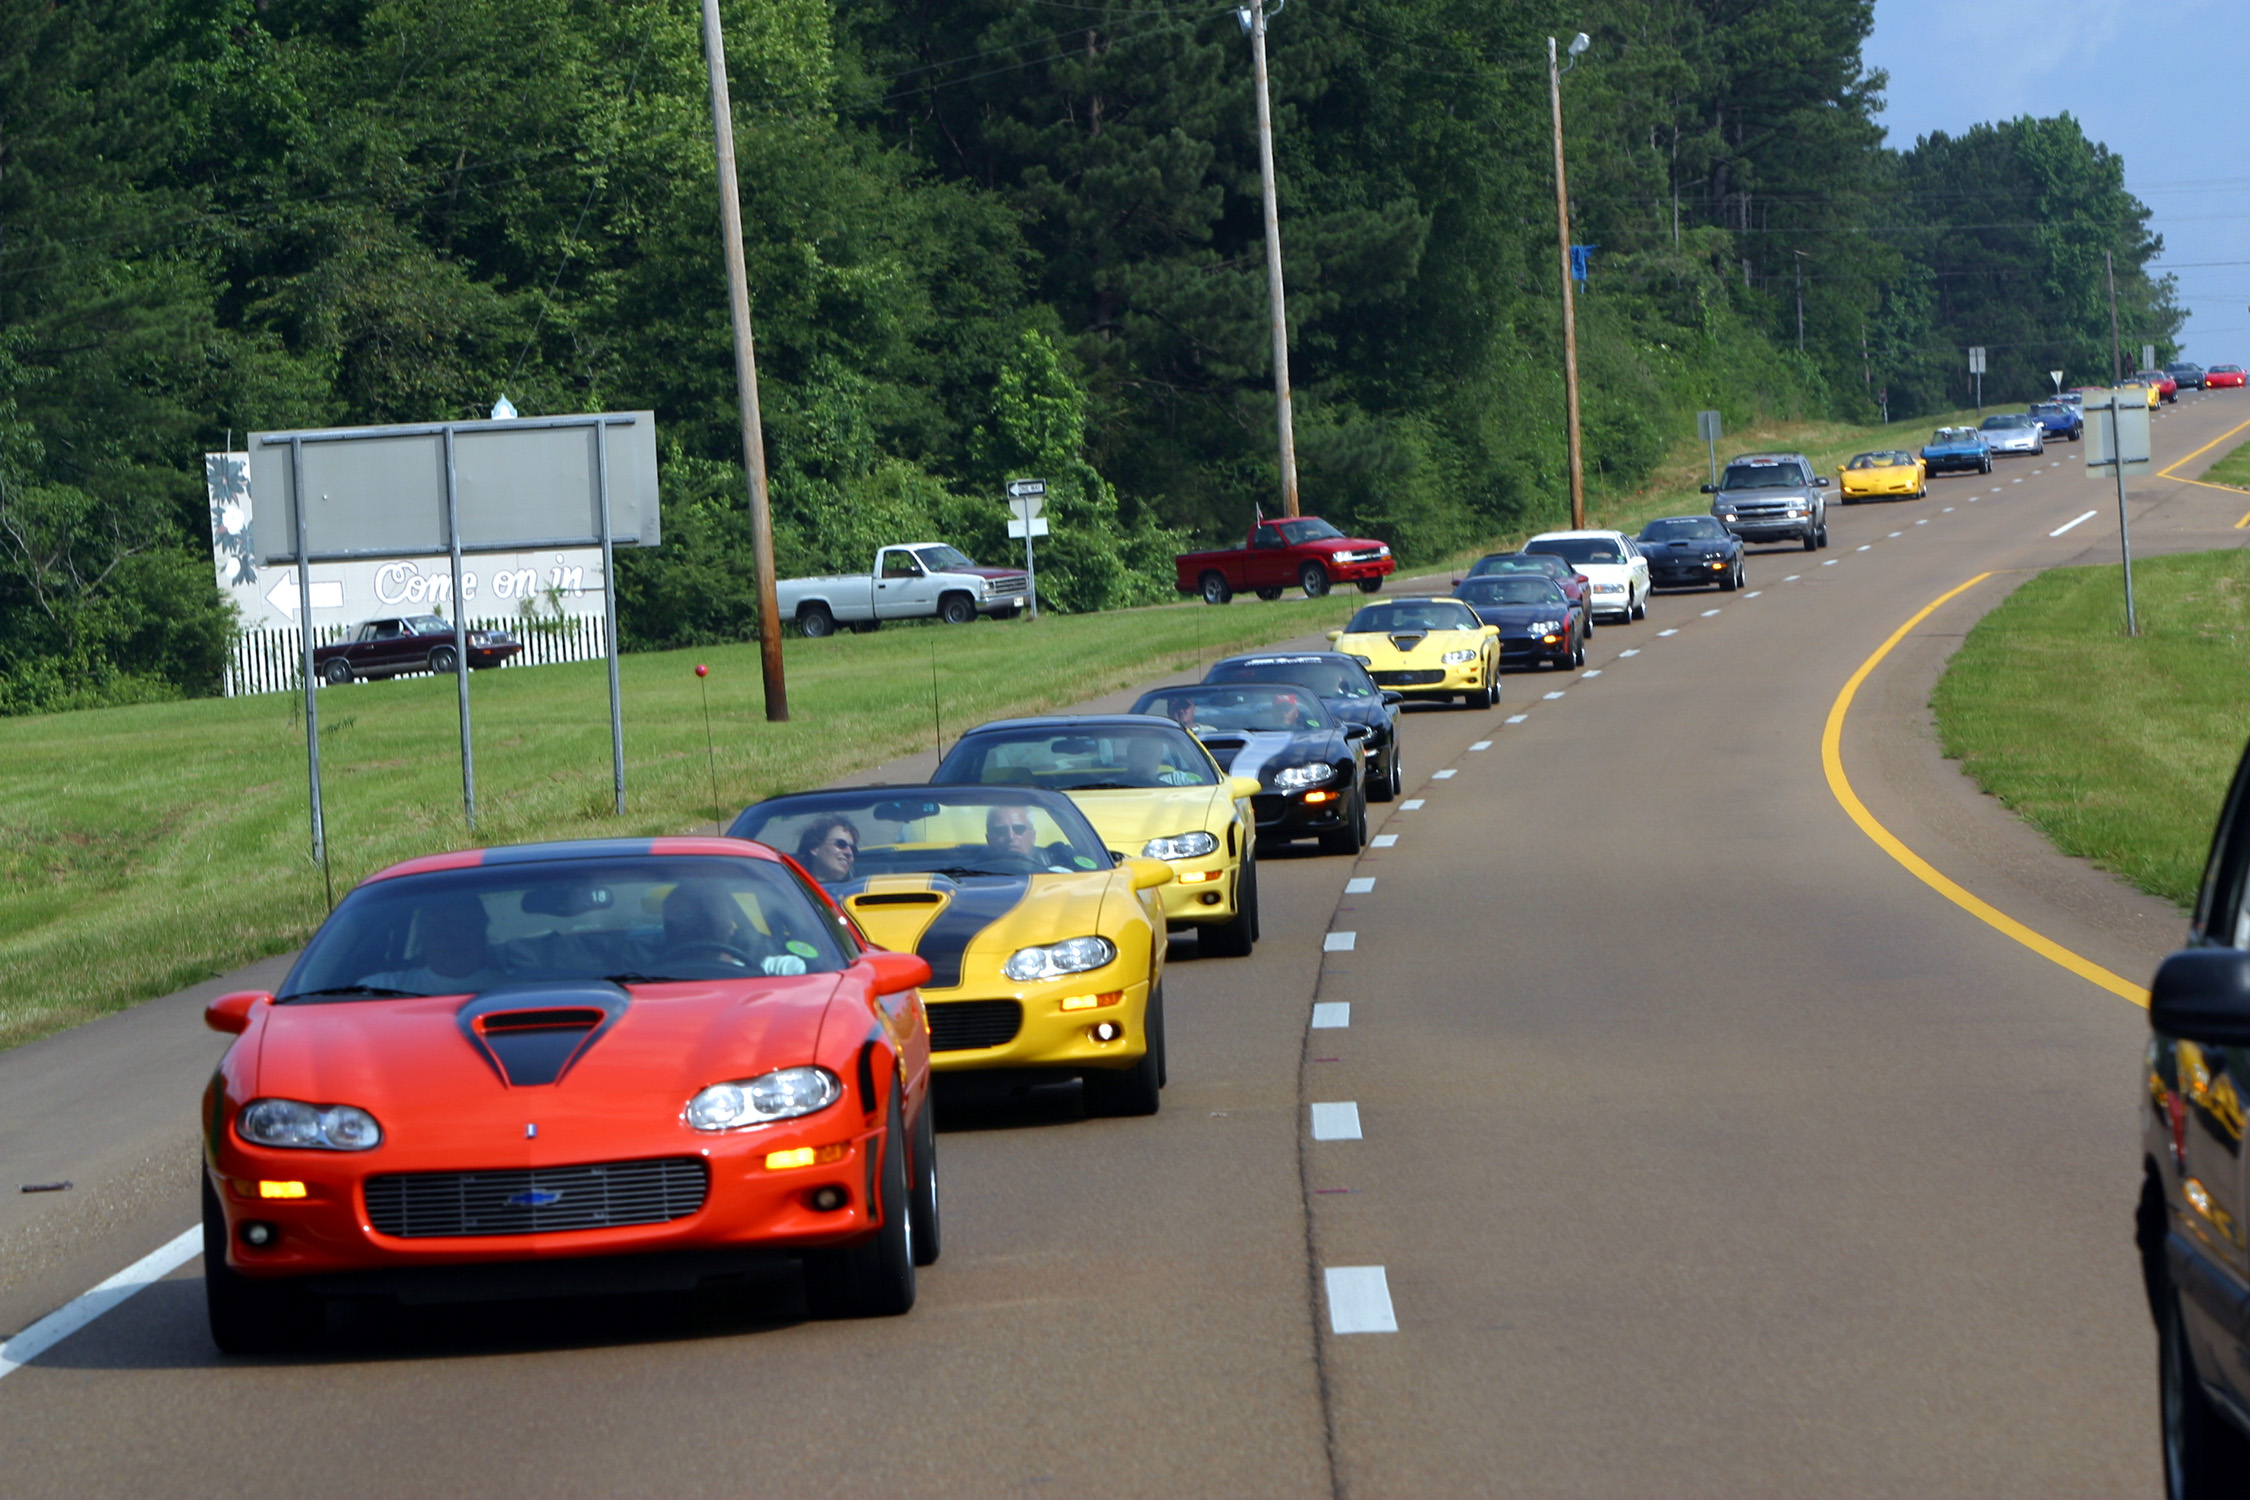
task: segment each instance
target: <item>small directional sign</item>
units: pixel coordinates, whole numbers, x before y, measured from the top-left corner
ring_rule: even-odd
[[[1030,529],[1028,534],[1032,537],[1044,537],[1050,534],[1048,521],[1042,517],[1034,517],[1027,522],[1021,519],[1012,520],[1007,523],[1007,535],[1013,539],[1025,538],[1027,523]]]
[[[1971,346],[1968,350],[1968,369],[1970,373],[1981,374],[1986,372],[1986,346]]]
[[[1035,479],[1016,479],[1008,482],[1006,487],[1008,496],[1012,499],[1043,496],[1047,490],[1045,480]]]
[[[2049,374],[2059,393],[2063,377],[2065,372],[2061,370],[2049,370]]]
[[[1707,442],[1715,442],[1723,436],[1721,413],[1715,410],[1706,410],[1697,412],[1698,438]]]

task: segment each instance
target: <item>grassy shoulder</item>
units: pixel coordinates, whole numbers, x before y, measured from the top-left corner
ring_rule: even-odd
[[[2184,907],[2194,899],[2217,811],[2250,727],[2250,551],[2228,550],[2137,561],[2133,572],[2141,637],[2122,634],[2122,580],[2117,566],[2056,569],[2032,579],[1977,624],[1954,657],[1933,696],[1941,745],[1981,786],[2043,831],[2057,845]]]
[[[1167,673],[1195,676],[1217,655],[1339,625],[1359,598],[1351,594],[1218,609],[1188,605],[1006,624],[910,628],[785,643],[793,722],[765,723],[755,644],[623,658],[629,813],[613,816],[604,667],[598,662],[477,674],[472,683],[480,817],[474,837],[463,826],[454,684],[424,677],[323,690],[319,698],[327,833],[337,891],[396,859],[446,848],[560,838],[678,832],[767,795],[811,787],[915,750],[982,720],[1049,709]],[[304,735],[296,695],[278,693],[0,720],[0,1047],[15,1045],[302,943],[326,912],[321,874],[308,858]],[[712,749],[707,753],[698,661],[707,662]]]
[[[2234,447],[2200,476],[2205,482],[2228,485],[2250,491],[2250,440],[2245,440]]]

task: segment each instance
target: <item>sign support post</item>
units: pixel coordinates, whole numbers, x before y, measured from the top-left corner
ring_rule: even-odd
[[[2126,503],[2125,461],[2120,436],[2119,404],[2113,392],[2110,410],[2111,445],[2118,506],[2124,597],[2128,637],[2138,637],[2137,621],[2131,568],[2132,564]]]
[[[1706,441],[1709,455],[1712,487],[1716,490],[1719,478],[1716,463],[1716,443],[1723,434],[1721,412],[1714,410],[1697,412],[1698,435]]]
[[[476,807],[471,722],[467,629],[463,594],[455,431],[448,425],[443,434],[445,473],[445,506],[451,576],[457,691],[465,822],[472,835],[476,828]]]
[[[1027,581],[1027,595],[1029,619],[1038,619],[1037,594],[1033,547],[1033,536],[1047,534],[1047,523],[1040,518],[1046,486],[1045,480],[1019,479],[1009,481],[1006,487],[1010,508],[1016,518],[1009,524],[1009,535],[1021,534],[1024,541]]]
[[[328,906],[333,911],[333,890],[325,849],[323,805],[315,691],[314,656],[309,549],[306,537],[302,476],[303,462],[301,437],[290,439],[292,521],[298,559],[302,683],[308,758],[310,829],[313,861],[320,867],[328,887]]]
[[[604,599],[604,637],[610,710],[615,811],[621,817],[625,811],[625,773],[622,731],[614,551],[609,486],[609,447],[606,423],[596,425],[596,491],[601,547]]]
[[[1968,350],[1969,370],[1975,377],[1975,404],[1977,412],[1981,417],[1982,403],[1982,379],[1986,366],[1986,351],[1984,346],[1973,346]]]
[[[2089,474],[2098,474],[2106,467],[2114,478],[2116,486],[2127,636],[2138,636],[2136,604],[2133,585],[2126,484],[2127,473],[2147,473],[2153,465],[2144,392],[2136,388],[2128,399],[2127,393],[2114,388],[2088,402],[2107,409],[2108,421],[2092,424],[2087,433],[2090,443],[2085,463]]]

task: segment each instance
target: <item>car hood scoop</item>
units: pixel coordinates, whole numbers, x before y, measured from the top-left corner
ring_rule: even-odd
[[[478,994],[459,1008],[455,1020],[463,1035],[513,1088],[555,1084],[627,1010],[631,1000],[623,988],[605,981],[511,987]]]
[[[1426,638],[1427,632],[1403,632],[1390,634],[1388,638],[1395,649],[1403,653],[1410,652]]]

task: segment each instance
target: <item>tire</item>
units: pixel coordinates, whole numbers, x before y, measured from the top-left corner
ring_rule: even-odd
[[[1847,495],[1840,497],[1841,503],[1847,506],[1855,506],[1861,503],[1861,498]]]
[[[1161,984],[1149,998],[1144,1020],[1147,1043],[1145,1053],[1132,1067],[1122,1070],[1089,1070],[1081,1075],[1083,1106],[1088,1117],[1140,1117],[1159,1113],[1165,1076],[1165,1040]]]
[[[1199,578],[1198,589],[1201,597],[1207,605],[1224,605],[1231,601],[1234,592],[1222,575],[1215,571],[1207,571]]]
[[[1246,957],[1251,954],[1255,939],[1257,923],[1257,891],[1256,862],[1254,856],[1244,860],[1239,877],[1237,913],[1225,923],[1204,926],[1199,929],[1198,941],[1200,955],[1208,957]]]
[[[1742,564],[1738,561],[1734,566],[1734,570],[1719,580],[1719,593],[1730,594],[1742,586]]]
[[[338,656],[323,665],[320,675],[325,682],[332,686],[348,685],[354,679],[354,673],[348,661]]]
[[[1393,801],[1398,792],[1397,741],[1394,727],[1393,741],[1386,757],[1385,772],[1381,779],[1368,786],[1367,795],[1370,800],[1384,802]]]
[[[939,603],[938,618],[946,624],[961,625],[972,623],[978,617],[974,601],[964,594],[950,593],[943,596]]]
[[[1571,656],[1571,669],[1583,668],[1585,664],[1587,655],[1587,649],[1585,640],[1582,636],[1577,642]]]
[[[1629,592],[1629,604],[1627,615],[1627,622],[1645,620],[1647,616],[1647,597],[1644,593],[1637,602],[1632,602]]]
[[[1988,477],[1993,471],[1993,464],[1991,458],[1986,457],[1982,462],[1979,473]]]
[[[1318,841],[1321,851],[1326,854],[1356,856],[1365,845],[1367,834],[1366,798],[1363,792],[1355,801],[1352,817],[1344,829],[1332,834],[1321,835]]]
[[[817,602],[809,602],[799,608],[796,621],[801,633],[808,638],[824,638],[834,635],[837,623],[827,606]]]
[[[202,1188],[204,1279],[208,1325],[214,1342],[226,1355],[282,1354],[304,1349],[316,1343],[325,1311],[318,1299],[292,1283],[259,1281],[241,1275],[227,1264],[228,1230],[215,1189],[205,1173]]]
[[[1358,579],[1356,585],[1363,594],[1375,594],[1381,590],[1383,582],[1381,577]]]
[[[924,1104],[914,1129],[911,1159],[912,1259],[916,1267],[928,1267],[939,1259],[942,1247],[937,1149],[934,1124],[935,1108],[934,1091],[926,1090]]]
[[[1817,536],[1815,531],[1808,528],[1802,537],[1802,549],[1807,552],[1817,551]]]
[[[1298,584],[1307,598],[1320,598],[1326,596],[1331,589],[1331,580],[1325,568],[1317,562],[1308,562],[1300,569]]]
[[[1388,781],[1389,788],[1386,800],[1396,799],[1403,791],[1403,774],[1402,751],[1397,741],[1394,729],[1394,739],[1390,757]]]
[[[1256,590],[1256,596],[1261,600],[1267,602],[1277,601],[1285,590],[1280,587],[1264,587]]]
[[[428,655],[428,667],[431,672],[441,675],[455,673],[458,665],[458,657],[454,647],[448,646],[440,646],[433,649]]]
[[[909,1151],[898,1094],[894,1092],[887,1119],[877,1191],[882,1222],[879,1228],[860,1243],[842,1248],[807,1252],[803,1258],[806,1301],[816,1318],[854,1318],[904,1315],[916,1300],[915,1258],[913,1253],[912,1198],[906,1161]]]
[[[1824,519],[1817,530],[1817,542],[1820,549],[1826,549],[1829,545],[1828,531]]]
[[[2250,1491],[2250,1442],[2230,1426],[2202,1390],[2182,1326],[2176,1291],[2165,1289],[2159,1332],[2160,1417],[2167,1500],[2238,1500]]]

